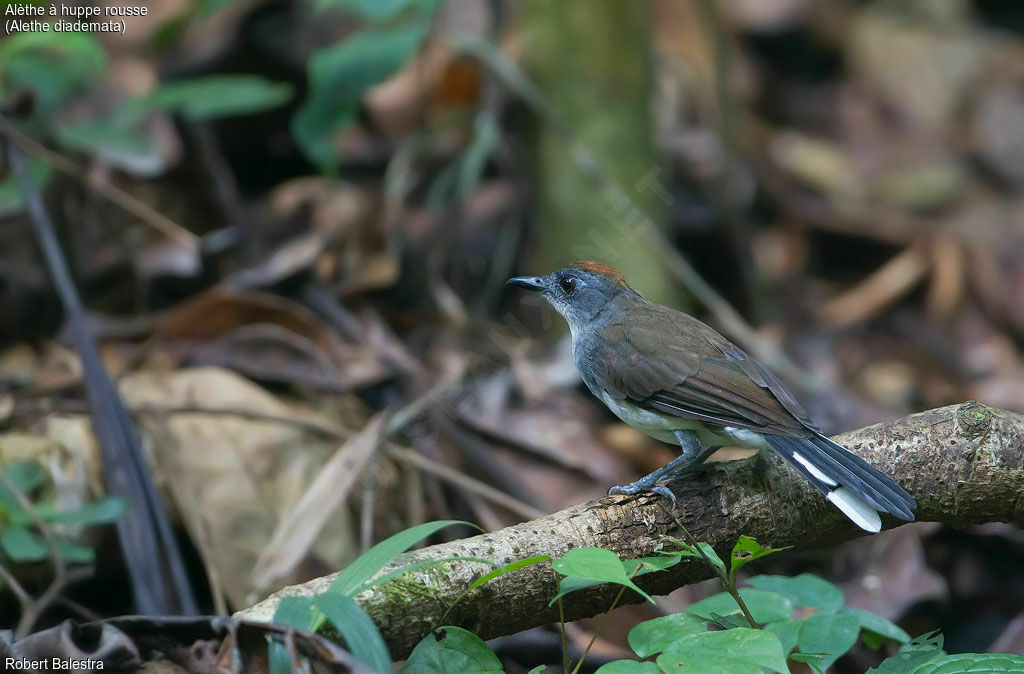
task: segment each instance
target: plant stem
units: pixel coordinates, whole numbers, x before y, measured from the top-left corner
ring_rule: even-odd
[[[558,598],[559,618],[563,663],[563,671],[567,673],[569,672],[570,663],[568,651],[566,628],[564,616],[564,605],[561,597]]]
[[[621,586],[619,591],[608,610],[602,617],[589,642],[582,654],[580,659],[570,674],[577,674],[586,658],[593,645],[605,626],[611,613],[616,606],[626,590],[626,586]]]
[[[688,542],[700,555],[708,566],[715,571],[724,588],[735,600],[744,616],[752,628],[756,629],[760,628],[736,588],[735,575],[731,573],[727,575],[724,571],[720,571],[708,558],[696,540],[681,522],[675,514],[659,503],[659,505],[668,515],[683,533]]]
[[[760,629],[736,587],[735,574],[730,574],[729,581],[726,585],[726,589],[737,603],[750,626],[754,629]]]

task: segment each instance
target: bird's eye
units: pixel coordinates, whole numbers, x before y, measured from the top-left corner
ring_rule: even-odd
[[[565,276],[560,279],[559,284],[562,290],[567,294],[572,293],[576,288],[577,283],[575,279],[569,276]]]

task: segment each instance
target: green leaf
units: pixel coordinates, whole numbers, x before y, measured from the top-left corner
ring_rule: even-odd
[[[457,555],[453,557],[439,557],[436,559],[426,559],[402,566],[400,566],[394,570],[376,577],[365,585],[363,586],[361,591],[366,591],[388,581],[397,576],[401,576],[405,574],[409,574],[422,568],[426,568],[453,561],[470,561],[492,567],[498,566],[498,564],[482,557],[465,557]]]
[[[791,619],[771,622],[765,625],[764,629],[775,634],[779,639],[783,649],[784,653],[788,654],[796,647],[800,631],[802,624],[802,620],[796,620]]]
[[[538,665],[529,671],[528,674],[539,674],[546,671],[549,667],[546,665]]]
[[[37,461],[17,461],[3,469],[4,474],[21,494],[27,497],[46,481],[46,471]],[[15,495],[8,490],[5,485],[0,485],[0,501],[13,510],[20,510],[21,506]]]
[[[661,670],[659,666],[652,662],[641,662],[629,660],[620,660],[603,664],[594,674],[661,674]]]
[[[827,612],[819,612],[803,620],[798,642],[799,650],[804,653],[824,653],[822,668],[827,669],[856,643],[860,630],[858,618],[851,614]]]
[[[285,104],[292,97],[292,87],[289,83],[272,82],[259,75],[210,75],[202,77],[171,81],[163,84],[147,98],[153,106],[180,113],[189,120],[195,122],[256,113]]]
[[[672,537],[666,536],[665,538],[679,546],[680,549],[676,551],[663,551],[663,554],[684,557],[697,558],[705,561],[723,576],[726,574],[726,567],[724,563],[711,546],[705,542],[698,542],[695,547],[683,541]]]
[[[314,598],[306,596],[283,596],[275,611],[272,622],[278,624],[286,625],[307,631],[309,631],[312,623],[312,611]]]
[[[749,578],[746,582],[756,588],[779,593],[789,598],[794,605],[812,608],[822,611],[832,611],[841,608],[845,601],[842,592],[834,585],[812,574],[804,573],[794,577],[770,575],[760,575]]]
[[[551,561],[551,557],[547,555],[542,555],[523,559],[501,566],[482,576],[475,581],[464,591],[459,595],[445,613],[445,615],[466,595],[479,587],[496,578],[506,574],[540,562]]]
[[[428,14],[434,12],[439,0],[315,0],[315,6],[318,10],[335,9],[355,14],[371,22],[383,22],[406,12],[414,12]]]
[[[61,118],[55,122],[54,133],[63,146],[100,158],[103,162],[136,175],[153,176],[160,174],[166,167],[166,161],[161,149],[152,136],[143,130],[141,112],[133,118],[129,116],[129,108],[133,113],[137,108],[132,101],[125,101],[114,114],[97,119],[69,121]]]
[[[823,665],[824,655],[819,653],[792,653],[788,659],[793,661],[805,663],[812,669],[815,674],[825,674],[825,669]]]
[[[472,525],[466,522],[454,520],[444,520],[423,523],[409,528],[395,534],[373,546],[350,564],[338,575],[328,588],[327,592],[343,594],[354,598],[367,587],[371,578],[398,555],[404,552],[421,540],[446,527],[458,524]]]
[[[638,624],[629,631],[627,639],[630,646],[638,656],[644,658],[662,651],[669,645],[683,636],[693,633],[707,631],[707,626],[700,618],[684,613],[676,613],[645,621]]]
[[[413,650],[402,670],[403,674],[447,674],[453,672],[504,672],[501,662],[481,639],[472,633],[459,627],[448,626],[439,628],[422,639]]]
[[[339,593],[353,598],[375,584],[376,580],[371,580],[380,570],[397,556],[424,538],[445,527],[457,524],[473,525],[466,522],[450,520],[422,523],[399,532],[373,546],[341,571],[325,592],[330,593]],[[324,616],[317,614],[314,618],[310,629],[315,632],[323,624]]]
[[[941,650],[935,649],[931,650],[922,650],[900,653],[885,660],[876,668],[869,669],[867,673],[882,674],[910,674],[917,671],[919,667],[938,658],[943,656]]]
[[[731,563],[730,572],[734,573],[747,564],[757,559],[785,549],[781,548],[762,547],[755,539],[741,535],[733,549],[731,555]]]
[[[777,593],[754,589],[739,589],[740,596],[746,604],[756,622],[761,623],[766,623],[790,618],[793,612],[793,604],[789,599]],[[726,591],[695,603],[687,607],[686,612],[709,620],[712,612],[724,615],[740,613],[741,609],[734,598]]]
[[[1024,657],[1014,654],[992,653],[983,654],[957,654],[940,656],[912,670],[914,674],[950,674],[973,673],[981,674],[1016,673],[1024,672]]]
[[[883,661],[880,666],[869,671],[878,674],[908,674],[923,664],[945,655],[943,650],[944,636],[937,630],[916,637],[909,642],[901,646],[898,654]]]
[[[352,598],[341,594],[325,593],[315,599],[315,605],[332,623],[340,635],[344,638],[350,652],[359,660],[373,668],[379,674],[392,674],[394,670],[390,653],[376,625],[363,608]]]
[[[95,552],[90,548],[64,539],[58,538],[56,541],[56,546],[59,552],[66,563],[73,564],[92,564],[95,560]]]
[[[274,614],[272,622],[277,624],[286,625],[309,631],[313,618],[313,598],[304,596],[284,596],[281,600]],[[269,666],[271,674],[289,674],[292,670],[290,657],[284,645],[273,640],[268,644]]]
[[[681,561],[681,557],[662,556],[660,557],[647,557],[637,560],[627,560],[622,563],[627,572],[635,577],[658,571],[664,570],[676,565]],[[641,568],[633,574],[638,564]]]
[[[292,119],[292,134],[303,153],[325,173],[335,173],[337,164],[332,135],[356,122],[359,105],[366,91],[391,75],[417,50],[429,31],[429,20],[420,20],[387,27],[376,27],[360,31],[339,44],[318,51],[310,58],[308,68],[309,93],[305,101]]]
[[[709,618],[710,622],[724,629],[745,628],[750,626],[745,617],[741,617],[739,613],[728,615],[722,615],[711,611]]]
[[[49,552],[43,540],[24,526],[18,525],[9,525],[0,530],[0,548],[13,563],[24,563],[41,561],[49,557]]]
[[[99,501],[91,502],[80,507],[68,510],[56,510],[49,506],[45,509],[39,505],[39,513],[45,520],[54,524],[88,526],[106,523],[114,521],[124,513],[125,507],[124,501],[117,497],[108,497]]]
[[[739,628],[723,631],[697,633],[685,636],[668,646],[657,659],[658,666],[665,671],[682,674],[703,674],[709,672],[728,672],[732,674],[761,674],[763,668],[782,674],[789,673],[786,659],[777,637],[769,632],[747,628]]]
[[[902,628],[885,618],[863,609],[848,606],[840,609],[839,613],[853,615],[858,621],[861,628],[868,631],[901,644],[909,642],[910,637]]]
[[[551,603],[570,592],[580,589],[579,580],[590,584],[605,583],[612,583],[624,586],[635,591],[653,604],[653,599],[632,582],[629,578],[622,562],[616,554],[608,550],[594,547],[572,549],[551,563],[554,570],[567,577],[560,582],[560,590]],[[570,579],[580,579],[575,581]]]
[[[35,111],[44,119],[49,120],[61,104],[93,82],[98,81],[105,75],[108,63],[106,53],[95,35],[85,32],[26,32],[8,36],[0,42],[0,95],[5,97],[13,91],[24,88],[35,92]]]

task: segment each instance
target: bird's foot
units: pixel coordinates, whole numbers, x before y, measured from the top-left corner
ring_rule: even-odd
[[[673,512],[676,507],[676,499],[674,493],[666,486],[644,479],[625,485],[612,486],[608,491],[608,495],[633,495],[644,492],[650,492],[658,495],[670,501]]]

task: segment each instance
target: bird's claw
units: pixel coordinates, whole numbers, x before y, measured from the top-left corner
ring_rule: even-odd
[[[671,504],[671,511],[674,512],[677,504],[675,495],[668,487],[661,485],[656,485],[650,488],[651,492],[659,495],[669,500]]]
[[[677,502],[674,493],[666,486],[659,484],[652,485],[637,483],[632,483],[627,485],[620,485],[609,488],[608,495],[634,495],[646,491],[656,494],[666,499],[671,503],[671,507],[674,512]]]

